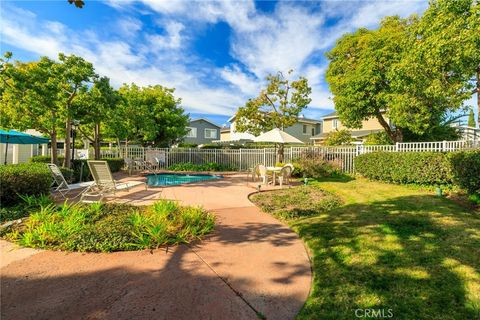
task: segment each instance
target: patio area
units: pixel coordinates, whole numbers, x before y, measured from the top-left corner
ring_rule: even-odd
[[[182,245],[166,249],[94,254],[57,252],[26,249],[15,250],[11,244],[3,241],[1,246],[2,262],[2,317],[20,319],[35,318],[83,318],[130,319],[134,318],[177,319],[250,319],[265,317],[269,319],[292,319],[298,313],[309,293],[311,281],[311,266],[305,247],[297,235],[286,226],[267,214],[263,213],[248,200],[248,195],[256,191],[257,182],[247,184],[246,175],[226,175],[221,179],[163,188],[151,188],[147,190],[142,186],[133,187],[130,192],[122,191],[109,200],[139,205],[150,204],[161,198],[176,200],[189,205],[200,205],[215,214],[217,218],[215,231],[203,241],[189,245]],[[141,177],[116,176],[124,180],[145,179]]]

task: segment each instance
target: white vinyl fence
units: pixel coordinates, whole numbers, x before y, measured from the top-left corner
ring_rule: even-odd
[[[186,162],[197,164],[203,164],[213,162],[242,171],[249,169],[260,163],[270,167],[276,164],[276,152],[275,148],[255,149],[211,149],[161,148],[123,147],[119,149],[102,150],[102,158],[116,157],[146,160],[156,164],[159,159],[160,168],[165,169],[174,164]],[[442,141],[438,142],[424,142],[398,143],[394,145],[364,145],[329,147],[316,146],[284,148],[284,162],[290,162],[308,155],[321,157],[328,160],[337,161],[344,172],[354,173],[354,158],[361,154],[380,151],[391,152],[405,152],[409,151],[420,152],[424,151],[443,152],[480,148],[480,143],[472,141]]]

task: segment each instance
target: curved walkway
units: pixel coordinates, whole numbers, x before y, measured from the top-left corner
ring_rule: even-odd
[[[310,263],[303,244],[294,232],[269,215],[263,213],[248,200],[248,194],[255,190],[246,186],[244,177],[233,176],[224,179],[168,188],[164,189],[162,197],[179,200],[187,204],[202,205],[217,215],[216,231],[204,241],[187,246],[183,245],[164,250],[108,253],[102,254],[71,253],[25,249],[10,251],[11,245],[3,241],[1,248],[2,257],[1,282],[1,319],[232,319],[254,319],[262,316],[268,319],[293,319],[308,296],[311,280]],[[139,204],[153,201],[159,195],[151,189],[147,191],[138,188],[119,197],[125,201]]]

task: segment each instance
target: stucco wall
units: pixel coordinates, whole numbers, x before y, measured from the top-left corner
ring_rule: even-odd
[[[362,128],[357,128],[352,130],[369,130],[383,129],[383,128],[375,117],[362,122]],[[323,132],[326,133],[336,130],[333,127],[333,125],[334,119],[324,119],[323,124]],[[337,118],[338,120],[338,125],[337,130],[345,129],[351,130],[353,129],[349,129],[342,125],[341,121]],[[388,124],[389,120],[386,116],[385,119]]]

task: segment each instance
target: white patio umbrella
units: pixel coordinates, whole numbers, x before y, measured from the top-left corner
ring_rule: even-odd
[[[279,162],[283,162],[283,144],[304,144],[304,142],[281,130],[277,128],[275,128],[258,136],[254,138],[254,142],[268,142],[275,143],[280,145],[277,156]]]

